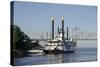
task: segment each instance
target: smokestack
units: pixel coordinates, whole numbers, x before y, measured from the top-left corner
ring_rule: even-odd
[[[61,18],[62,22],[62,39],[64,42],[64,17]]]
[[[52,17],[52,39],[54,39],[54,17]]]
[[[69,39],[68,34],[68,26],[67,29],[67,41]]]

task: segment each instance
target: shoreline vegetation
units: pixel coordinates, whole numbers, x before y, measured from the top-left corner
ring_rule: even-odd
[[[12,43],[13,47],[11,47],[13,50],[13,54],[14,58],[17,58],[26,56],[28,54],[27,51],[33,49],[37,47],[37,48],[41,48],[43,47],[39,45],[39,41],[37,39],[37,41],[33,43],[32,40],[33,39],[31,39],[21,30],[19,26],[15,25],[13,25],[13,35],[12,33],[13,37],[12,36],[13,40],[13,45]]]

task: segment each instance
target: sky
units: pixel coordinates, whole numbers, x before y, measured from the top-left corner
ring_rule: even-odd
[[[17,3],[15,0],[14,5],[14,24],[15,24],[21,27],[22,30],[26,32],[50,32],[51,26],[51,17],[54,16],[55,18],[55,29],[57,26],[61,26],[61,18],[63,15],[65,23],[65,28],[68,27],[78,27],[78,28],[93,32],[94,32],[98,31],[96,30],[97,26],[96,28],[97,24],[97,7],[95,6],[91,6],[77,5],[61,4],[56,4],[44,3],[28,2],[21,2],[17,1]]]
[[[59,4],[43,3],[31,2],[27,2],[15,1],[14,4],[14,24],[18,25],[21,29],[23,31],[28,35],[32,36],[32,33],[36,33],[51,32],[51,17],[55,17],[55,32],[57,32],[57,27],[59,26],[61,29],[61,17],[64,17],[64,20],[65,30],[67,27],[72,28],[77,27],[81,29],[82,30],[88,31],[91,32],[97,32],[97,8],[96,6],[80,5],[63,4]]]

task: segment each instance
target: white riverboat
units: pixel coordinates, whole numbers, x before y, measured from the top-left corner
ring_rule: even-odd
[[[77,46],[76,45],[76,40],[68,37],[69,33],[68,35],[68,27],[67,30],[67,38],[64,37],[64,19],[62,16],[62,29],[59,30],[58,28],[58,33],[57,37],[54,37],[54,18],[52,18],[52,39],[48,40],[46,44],[45,43],[44,52],[49,53],[51,52],[52,53],[67,52],[74,52]]]

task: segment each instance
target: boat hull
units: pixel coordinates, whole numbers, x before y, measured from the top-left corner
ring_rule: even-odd
[[[50,50],[52,51],[48,50],[43,50],[44,53],[49,54],[54,54],[65,53],[71,53],[75,52],[75,50],[73,51],[68,51],[56,50]]]

